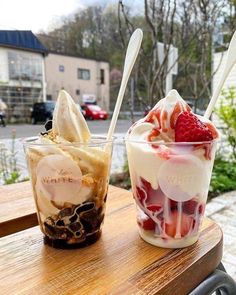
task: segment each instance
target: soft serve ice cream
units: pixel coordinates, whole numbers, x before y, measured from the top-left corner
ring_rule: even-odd
[[[41,229],[45,235],[47,242],[54,246],[59,247],[75,246],[79,244],[87,244],[96,240],[100,234],[100,227],[103,221],[108,183],[112,143],[103,141],[96,139],[92,139],[86,122],[78,107],[68,93],[63,90],[60,91],[53,115],[52,128],[46,132],[42,133],[36,141],[26,143],[26,155],[31,177],[31,181],[38,214],[38,218]]]
[[[141,237],[148,242],[157,246],[175,248],[184,247],[192,244],[198,240],[199,230],[204,212],[214,159],[216,145],[214,140],[220,136],[212,122],[192,113],[190,107],[180,96],[176,90],[171,90],[166,97],[159,101],[149,113],[130,128],[126,137],[126,142],[133,194],[137,205],[137,220]]]

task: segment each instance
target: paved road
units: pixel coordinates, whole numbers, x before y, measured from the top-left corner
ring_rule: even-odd
[[[21,124],[18,125],[14,124],[10,124],[12,125],[8,125],[4,128],[0,126],[0,139],[4,139],[11,138],[11,133],[13,129],[16,131],[16,137],[18,138],[35,136],[41,132],[45,130],[43,125]],[[87,121],[89,127],[92,134],[103,134],[107,133],[110,124],[110,120],[105,120],[107,121]],[[132,124],[130,120],[118,120],[115,133],[126,133],[128,129]]]
[[[17,167],[20,169],[20,173],[22,178],[28,177],[28,173],[26,165],[25,157],[23,149],[22,140],[24,138],[34,136],[38,134],[42,131],[44,131],[44,125],[19,124],[20,125],[9,125],[4,128],[0,126],[0,145],[2,142],[5,148],[10,151],[12,144],[11,136],[12,130],[15,130],[17,139],[15,142],[15,147],[17,163]],[[118,120],[116,130],[116,135],[118,139],[114,145],[113,154],[112,164],[111,169],[111,173],[120,172],[122,171],[124,163],[126,156],[126,152],[125,147],[121,138],[123,138],[128,129],[131,125],[131,121],[127,120]],[[100,134],[105,135],[107,132],[110,124],[110,120],[108,121],[88,121],[89,128],[92,134]],[[1,184],[1,178],[0,180],[0,186]]]

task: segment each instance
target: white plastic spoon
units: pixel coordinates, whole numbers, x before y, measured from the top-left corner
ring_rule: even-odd
[[[128,47],[126,53],[125,61],[124,66],[123,75],[116,103],[112,118],[108,132],[107,136],[107,140],[111,140],[112,137],[114,132],[120,109],[124,95],[128,80],[133,67],[139,52],[143,36],[143,33],[141,29],[136,29],[132,35],[129,41]]]
[[[204,115],[204,117],[208,119],[210,116],[213,110],[220,93],[223,85],[227,77],[233,66],[236,62],[236,31],[235,31],[231,39],[228,49],[226,58],[226,62],[224,68],[221,78],[213,94],[209,104],[206,111]]]

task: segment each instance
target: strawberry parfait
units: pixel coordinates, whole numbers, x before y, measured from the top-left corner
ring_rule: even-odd
[[[159,101],[149,113],[130,128],[126,137],[126,145],[133,193],[137,208],[137,219],[140,235],[145,241],[154,245],[166,248],[182,248],[193,244],[198,240],[199,230],[204,213],[215,155],[217,141],[219,134],[212,122],[202,117],[193,114],[190,107],[180,96],[176,90],[171,90],[166,97]]]

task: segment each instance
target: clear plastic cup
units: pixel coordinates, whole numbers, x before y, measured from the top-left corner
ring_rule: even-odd
[[[153,245],[165,248],[183,248],[191,245],[198,240],[200,227],[204,214],[216,149],[216,140],[210,142],[182,143],[168,143],[140,141],[134,141],[127,139],[126,144],[130,174],[133,194],[137,209],[137,220],[140,236],[147,242]]]
[[[101,234],[101,228],[104,218],[110,169],[113,141],[108,141],[104,138],[100,137],[93,137],[89,143],[82,143],[48,144],[38,143],[37,140],[29,140],[25,141],[24,146],[32,187],[40,228],[44,235],[44,239],[45,243],[57,248],[74,248],[86,246],[98,240]]]

